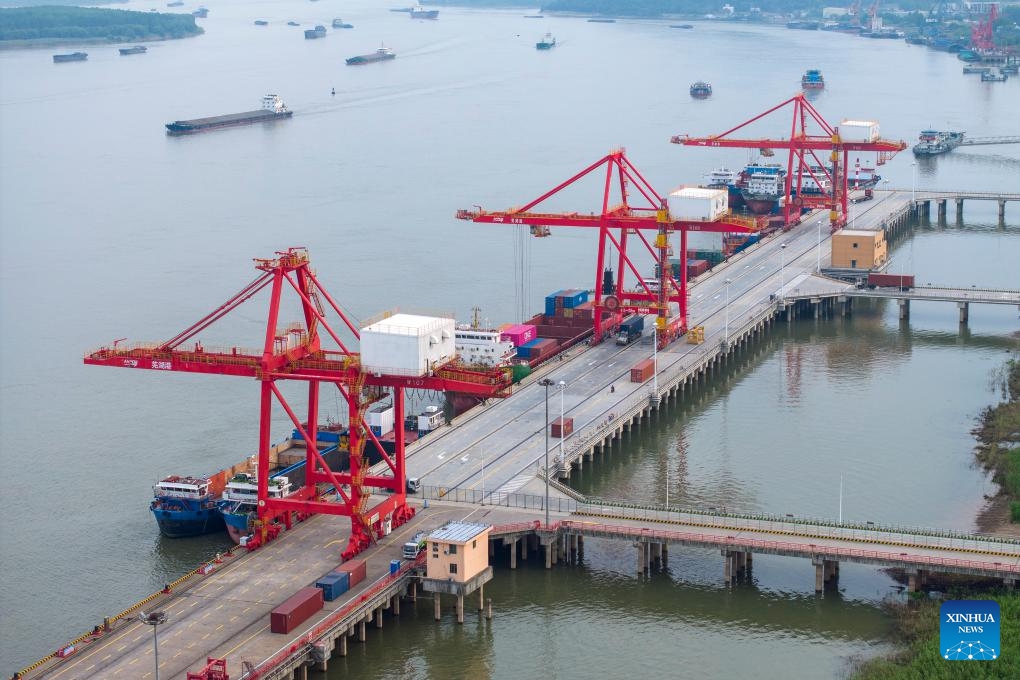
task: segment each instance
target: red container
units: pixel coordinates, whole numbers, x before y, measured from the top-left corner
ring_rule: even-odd
[[[646,381],[653,376],[655,367],[653,359],[649,358],[640,362],[631,369],[631,382],[642,383]]]
[[[693,278],[708,271],[710,267],[709,260],[697,259],[695,260],[688,260],[687,265],[687,274],[688,278]]]
[[[307,587],[301,589],[282,604],[271,611],[271,632],[285,634],[289,633],[315,613],[321,610],[324,602],[323,595],[323,590],[317,587]]]
[[[349,588],[352,589],[359,583],[366,578],[366,563],[362,560],[349,560],[338,567],[337,571],[347,572],[349,575]]]
[[[557,438],[564,438],[570,435],[573,431],[573,417],[565,417],[563,418],[556,418],[551,425],[551,436]]]
[[[914,275],[892,274],[888,274],[869,272],[867,279],[867,284],[869,288],[882,287],[894,287],[903,290],[908,290],[914,287]]]

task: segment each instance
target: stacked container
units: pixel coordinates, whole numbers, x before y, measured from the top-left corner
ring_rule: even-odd
[[[366,564],[364,560],[349,560],[338,567],[337,571],[349,573],[349,588],[353,588],[366,578]]]
[[[690,279],[700,275],[706,272],[710,269],[710,264],[707,260],[701,259],[689,259],[687,262],[687,278]]]
[[[324,601],[323,590],[317,587],[307,587],[301,589],[282,604],[271,611],[271,632],[285,634],[289,633],[315,613],[322,609]]]
[[[513,343],[515,347],[519,347],[537,338],[537,332],[535,326],[530,324],[519,324],[509,326],[501,331],[500,339],[504,341],[508,341]]]
[[[643,383],[653,376],[655,367],[653,359],[649,358],[642,361],[635,365],[631,370],[631,382],[639,383]]]

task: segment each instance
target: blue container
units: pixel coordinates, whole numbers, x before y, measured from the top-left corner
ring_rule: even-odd
[[[401,566],[402,561],[399,559],[395,559],[390,562],[390,575],[396,574],[399,570]]]
[[[570,289],[568,290],[560,291],[559,296],[562,301],[562,305],[564,308],[571,309],[587,301],[588,299],[588,291],[575,289]]]
[[[561,290],[549,295],[545,298],[545,316],[554,316],[557,308],[557,299],[565,292]]]
[[[537,338],[517,347],[517,357],[524,358],[531,358],[533,350],[540,340],[541,339]]]
[[[347,583],[346,573],[331,572],[325,575],[316,581],[315,586],[323,590],[323,597],[325,601],[333,601],[348,590]]]
[[[335,570],[330,572],[323,578],[332,577],[338,578],[334,585],[334,592],[337,596],[341,595],[349,590],[349,573],[344,571]]]

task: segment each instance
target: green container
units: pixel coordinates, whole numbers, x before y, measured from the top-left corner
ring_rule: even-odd
[[[532,372],[529,365],[525,364],[514,364],[512,368],[512,379],[513,383],[519,383]]]

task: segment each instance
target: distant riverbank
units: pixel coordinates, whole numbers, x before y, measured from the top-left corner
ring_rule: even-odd
[[[50,6],[0,9],[0,47],[18,47],[52,45],[64,43],[131,42],[183,38],[202,34],[204,30],[196,24],[195,17],[189,14],[164,13],[76,7],[57,7]]]

